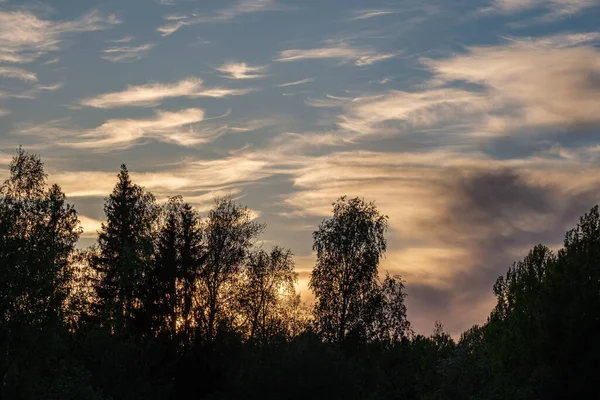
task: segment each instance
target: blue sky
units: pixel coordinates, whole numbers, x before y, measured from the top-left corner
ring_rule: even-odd
[[[162,200],[178,193],[205,212],[215,196],[232,193],[268,223],[263,244],[289,246],[295,254],[302,293],[310,301],[306,283],[312,266],[311,233],[331,211],[331,203],[342,194],[373,200],[390,219],[389,249],[380,269],[401,274],[407,281],[409,317],[418,332],[428,333],[439,319],[454,336],[473,324],[484,322],[494,303],[491,287],[497,277],[539,241],[558,249],[565,231],[599,200],[600,188],[600,0],[490,0],[416,1],[250,0],[228,1],[160,0],[23,2],[0,0],[0,164],[6,165],[19,144],[43,157],[52,182],[58,182],[78,208],[85,230],[82,245],[90,244],[102,219],[102,199],[112,190],[120,163],[126,162],[135,179]]]

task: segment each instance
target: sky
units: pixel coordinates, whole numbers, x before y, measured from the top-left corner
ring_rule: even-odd
[[[51,183],[58,183],[78,209],[84,230],[81,246],[91,245],[104,217],[102,205],[115,183],[120,164],[126,163],[134,179],[162,201],[178,193],[204,213],[211,207],[215,196],[231,195],[254,211],[268,225],[261,239],[265,248],[278,244],[294,251],[302,296],[310,302],[307,283],[315,258],[311,250],[313,230],[332,212],[332,204],[340,195],[359,196],[374,203],[389,218],[388,251],[380,266],[380,273],[400,274],[406,281],[408,316],[416,332],[428,334],[438,319],[454,337],[472,325],[484,323],[495,303],[492,288],[496,279],[538,242],[559,249],[566,231],[600,199],[600,0],[217,0],[128,0],[27,2],[0,0],[0,175],[6,178],[6,166],[19,145],[43,158]]]

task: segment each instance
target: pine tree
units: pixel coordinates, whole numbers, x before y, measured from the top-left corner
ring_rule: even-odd
[[[151,291],[154,300],[156,328],[160,331],[168,332],[168,337],[175,338],[180,330],[186,335],[190,335],[193,301],[196,279],[202,266],[202,233],[198,215],[192,207],[178,196],[170,199],[164,208],[163,221],[156,245],[156,267],[154,275],[154,284]],[[179,322],[182,327],[177,327]]]
[[[144,307],[147,302],[145,290],[153,267],[153,232],[158,213],[154,196],[132,182],[126,166],[122,165],[118,177],[118,181],[112,193],[106,200],[104,208],[106,219],[99,233],[97,251],[91,256],[90,265],[98,272],[99,278],[95,285],[96,297],[96,316],[103,325],[112,332],[118,332],[126,329],[130,331],[136,322],[139,330],[149,324],[147,312]]]

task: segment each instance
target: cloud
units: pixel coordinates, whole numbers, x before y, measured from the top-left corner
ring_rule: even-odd
[[[363,66],[394,57],[394,54],[389,54],[377,53],[374,49],[367,47],[354,47],[342,42],[329,45],[322,47],[308,49],[289,49],[280,52],[276,61],[283,62],[287,62],[310,59],[339,59],[345,62],[355,62],[356,65]]]
[[[60,59],[58,58],[54,58],[52,59],[47,61],[42,64],[44,65],[48,65],[58,63]]]
[[[13,67],[6,67],[0,66],[0,75],[6,78],[10,78],[17,79],[22,81],[31,82],[36,82],[38,79],[35,73],[25,70],[21,68]]]
[[[500,275],[516,260],[522,258],[527,250],[540,241],[550,245],[560,242],[565,230],[574,224],[578,215],[586,211],[599,200],[600,170],[594,165],[571,160],[540,158],[497,160],[478,152],[458,152],[447,150],[420,152],[388,152],[346,151],[310,158],[286,171],[291,177],[295,190],[284,197],[284,204],[292,211],[283,214],[301,221],[331,216],[331,204],[339,195],[357,196],[376,201],[379,210],[390,216],[389,251],[380,268],[380,273],[387,269],[407,279],[407,290],[414,307],[409,309],[410,317],[424,313],[428,324],[444,315],[462,315],[448,323],[451,331],[458,333],[470,325],[484,321],[490,310],[491,288],[496,277]],[[430,306],[436,299],[445,306],[440,311]],[[587,171],[585,182],[574,178],[582,170]],[[421,324],[417,330],[426,329]]]
[[[146,44],[138,46],[115,46],[107,48],[103,52],[102,58],[113,62],[120,63],[124,63],[133,62],[141,59],[147,55],[150,50],[154,47],[154,44]]]
[[[240,0],[231,6],[217,11],[212,14],[198,16],[197,14],[183,15],[178,15],[177,18],[170,18],[173,16],[168,16],[164,19],[170,21],[175,21],[162,26],[156,30],[164,36],[168,36],[185,26],[202,23],[221,22],[229,21],[245,14],[268,11],[273,11],[279,9],[274,0]]]
[[[83,230],[81,237],[84,238],[97,238],[97,232],[101,230],[102,221],[97,220],[80,214],[78,216],[81,226]]]
[[[81,131],[67,127],[64,120],[44,125],[36,125],[22,129],[17,133],[33,135],[50,135],[61,146],[83,149],[94,149],[100,151],[108,151],[116,149],[125,149],[139,144],[145,139],[150,139],[182,146],[193,146],[211,141],[223,133],[223,129],[204,129],[197,125],[204,120],[204,110],[191,108],[175,112],[163,111],[158,110],[153,117],[136,119],[110,119],[98,127]]]
[[[216,69],[220,72],[225,73],[227,78],[239,80],[244,79],[255,79],[267,77],[265,73],[267,66],[262,66],[250,67],[245,63],[229,62],[224,64],[220,67]]]
[[[530,38],[511,38],[504,45],[468,47],[464,53],[438,59],[420,58],[432,75],[426,82],[406,91],[390,90],[381,94],[365,93],[353,98],[328,97],[321,99],[307,99],[306,104],[316,107],[336,107],[343,110],[335,122],[340,129],[355,133],[355,139],[430,132],[434,129],[443,129],[446,133],[438,140],[474,137],[494,137],[517,134],[533,128],[538,135],[546,130],[569,128],[577,130],[583,127],[600,126],[600,115],[597,111],[600,100],[600,50],[589,45],[600,38],[600,33],[593,32]]]
[[[290,82],[278,85],[278,87],[285,87],[299,85],[306,83],[313,82],[315,78],[306,78],[304,79]]]
[[[566,33],[540,37],[528,37],[524,38],[518,37],[504,37],[511,43],[514,48],[520,48],[525,50],[529,49],[538,50],[574,47],[582,45],[589,45],[597,43],[600,39],[600,32],[585,32],[583,33]]]
[[[136,107],[151,107],[155,106],[165,99],[179,97],[223,97],[247,94],[251,89],[204,88],[202,85],[203,81],[198,78],[188,78],[175,83],[169,83],[165,84],[157,83],[151,83],[135,86],[129,86],[126,90],[119,92],[106,93],[93,97],[81,100],[80,104],[85,106],[105,109],[125,106]]]
[[[154,194],[160,202],[175,194],[182,194],[184,199],[203,211],[208,210],[213,204],[214,196],[238,195],[243,187],[249,184],[271,176],[274,172],[269,170],[267,162],[253,159],[244,154],[231,154],[223,158],[195,160],[187,159],[179,163],[165,167],[159,172],[131,172],[133,180]],[[61,171],[50,168],[49,172],[53,181],[59,184],[68,198],[103,198],[111,192],[116,182],[116,171]]]
[[[539,0],[493,0],[493,7],[499,11],[508,12],[513,12],[533,8],[540,4],[542,2]]]
[[[190,108],[172,112],[157,109],[152,117],[142,118],[123,118],[109,119],[101,125],[94,128],[83,129],[73,125],[69,119],[61,119],[51,120],[44,123],[19,123],[13,133],[22,137],[29,136],[38,138],[44,138],[54,146],[81,149],[88,149],[100,152],[108,152],[114,150],[122,150],[145,144],[150,141],[156,141],[184,147],[193,147],[211,142],[217,138],[227,133],[236,133],[247,132],[273,125],[277,122],[269,119],[224,123],[216,123],[210,122],[213,118],[205,118],[204,110],[197,108]]]
[[[438,60],[422,59],[434,74],[432,85],[443,85],[462,81],[482,86],[488,99],[494,102],[499,115],[489,115],[488,130],[504,132],[516,127],[585,124],[596,124],[600,122],[600,116],[597,111],[600,98],[600,85],[598,79],[600,72],[600,51],[592,47],[566,47],[570,43],[576,44],[589,36],[574,36],[570,35],[536,39],[533,46],[524,45],[522,41],[503,46],[471,47],[468,52],[451,58]]]
[[[0,11],[0,62],[24,63],[33,61],[45,53],[59,50],[61,42],[65,36],[73,33],[102,30],[107,29],[121,22],[113,15],[103,15],[96,9],[72,21],[53,21],[40,19],[34,14],[28,11]]]
[[[0,109],[0,117],[2,117],[10,114],[11,112],[8,110],[1,108]]]
[[[126,43],[130,42],[134,39],[133,36],[129,35],[120,39],[108,40],[107,43]]]
[[[384,136],[412,130],[426,129],[437,126],[452,124],[463,126],[466,122],[475,123],[480,115],[490,110],[490,101],[482,94],[465,90],[452,88],[442,88],[416,92],[408,92],[392,90],[383,95],[358,97],[349,102],[340,103],[347,111],[339,117],[337,125],[342,129],[362,135],[377,135]],[[393,121],[396,125],[390,125]]]
[[[356,20],[373,18],[376,17],[386,15],[395,14],[399,12],[397,10],[383,9],[372,9],[370,10],[363,10],[357,11],[356,10],[355,15],[352,19]]]
[[[533,19],[534,22],[546,22],[564,18],[580,13],[589,8],[600,6],[599,0],[493,0],[490,6],[482,10],[485,12],[498,12],[507,14],[511,14],[528,10],[541,9],[546,12],[539,17]]]
[[[393,58],[397,56],[397,54],[391,53],[385,53],[387,54],[382,54],[370,55],[361,57],[356,61],[356,65],[359,66],[365,66],[373,64],[377,62],[382,61]]]
[[[60,83],[56,83],[58,84],[50,85],[37,85],[36,88],[45,91],[54,91],[62,88],[64,84]]]
[[[311,107],[324,108],[336,108],[341,107],[353,101],[354,99],[350,97],[345,97],[333,96],[326,93],[325,98],[316,99],[314,98],[308,98],[303,102]]]

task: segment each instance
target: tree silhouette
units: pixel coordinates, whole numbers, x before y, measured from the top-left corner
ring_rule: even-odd
[[[118,181],[111,195],[107,198],[104,209],[107,220],[102,226],[98,239],[98,252],[92,254],[91,265],[99,274],[99,279],[96,285],[96,312],[102,324],[112,332],[132,331],[136,318],[138,323],[147,323],[148,316],[144,312],[142,305],[146,303],[144,286],[151,275],[152,266],[154,225],[158,214],[158,209],[153,195],[131,181],[126,165],[122,165],[118,176]]]
[[[405,282],[398,276],[387,273],[380,281],[378,264],[386,249],[387,217],[381,215],[373,203],[341,197],[334,204],[332,217],[323,221],[312,235],[318,260],[308,282],[315,295],[315,304],[309,308],[295,291],[296,279],[292,251],[275,246],[268,253],[256,244],[265,225],[255,221],[250,210],[229,198],[218,198],[205,219],[178,195],[159,208],[153,195],[131,181],[128,170],[122,165],[115,188],[105,202],[106,220],[98,234],[97,244],[86,250],[74,248],[81,232],[76,212],[58,186],[49,186],[40,157],[19,150],[10,164],[9,177],[0,187],[0,399],[169,399],[190,396],[211,399],[252,398],[437,399],[538,399],[599,398],[600,391],[594,380],[600,372],[600,267],[600,213],[597,206],[581,217],[576,227],[565,234],[564,247],[556,252],[539,244],[498,278],[492,290],[497,302],[485,323],[464,331],[457,344],[438,321],[431,335],[414,334],[407,318]]]
[[[39,156],[26,153],[20,148],[10,164],[10,176],[0,187],[0,346],[4,350],[0,363],[0,393],[2,398],[15,398],[28,394],[34,396],[37,388],[44,385],[36,379],[42,371],[50,367],[50,360],[58,349],[59,344],[55,338],[60,335],[65,313],[64,305],[69,295],[71,275],[70,260],[81,231],[75,209],[66,202],[65,195],[57,185],[47,187],[45,171]]]
[[[408,336],[412,331],[407,316],[407,310],[404,302],[406,295],[403,280],[398,276],[391,276],[387,272],[385,279],[372,291],[369,306],[364,308],[364,314],[361,318],[368,323],[366,326],[366,337],[390,344],[395,343]]]
[[[258,339],[263,341],[274,334],[283,330],[284,316],[281,314],[285,312],[284,304],[286,297],[296,297],[294,285],[298,276],[294,271],[294,265],[291,251],[274,246],[270,254],[260,250],[250,254],[247,263],[244,267],[238,285],[238,302],[245,333],[250,341]]]
[[[155,249],[155,258],[156,266],[152,277],[151,296],[153,300],[149,306],[153,308],[156,331],[166,332],[171,339],[191,335],[193,303],[194,298],[196,281],[203,267],[203,249],[201,223],[198,215],[188,203],[184,203],[180,195],[170,199],[163,209],[163,217]]]
[[[364,310],[367,306],[373,291],[377,290],[377,271],[379,260],[387,249],[384,234],[387,228],[387,217],[380,214],[373,203],[367,203],[359,198],[349,199],[342,197],[333,206],[333,217],[323,221],[313,235],[314,241],[313,248],[317,253],[317,263],[311,275],[309,284],[314,293],[316,300],[314,312],[316,328],[326,340],[338,343],[342,343],[350,331],[364,331],[368,322],[364,320]]]
[[[216,200],[214,208],[209,212],[208,218],[204,225],[204,240],[206,248],[205,261],[198,281],[200,288],[199,298],[200,306],[197,314],[198,322],[203,330],[206,340],[211,341],[215,338],[217,325],[223,325],[231,327],[234,316],[229,311],[233,311],[232,305],[235,301],[235,284],[240,270],[251,250],[252,245],[265,226],[253,220],[250,210],[236,203],[230,198],[221,198]]]

